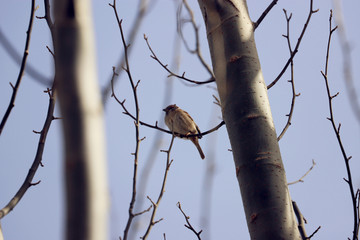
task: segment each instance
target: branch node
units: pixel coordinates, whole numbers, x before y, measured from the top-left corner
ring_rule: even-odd
[[[164,220],[164,218],[160,218],[160,219],[152,223],[152,225],[154,225],[158,223],[163,220]]]
[[[339,123],[337,130],[338,134],[340,134],[341,123]]]
[[[330,99],[332,99],[338,96],[339,94],[339,93],[338,91],[335,95],[331,96],[330,95]]]
[[[151,204],[148,208],[138,213],[132,215],[135,217],[143,214],[150,211],[153,206]]]
[[[30,186],[35,186],[39,184],[40,184],[41,180],[38,181],[34,183],[30,183],[29,186],[32,187]]]
[[[147,195],[147,199],[151,202],[154,207],[158,206],[157,205],[154,201],[153,203],[153,200],[148,196]]]

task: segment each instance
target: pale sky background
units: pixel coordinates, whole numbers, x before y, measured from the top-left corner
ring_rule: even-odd
[[[280,143],[281,152],[289,182],[297,180],[312,166],[312,158],[317,164],[303,182],[289,187],[292,199],[296,201],[307,221],[306,230],[309,235],[319,226],[323,226],[313,239],[346,239],[352,235],[353,218],[351,201],[348,186],[343,179],[346,175],[345,165],[330,122],[325,118],[329,116],[328,103],[324,81],[319,71],[324,70],[329,23],[329,10],[335,6],[332,1],[316,0],[313,9],[320,9],[312,18],[295,60],[295,76],[296,92],[301,94],[296,100],[292,124]],[[195,235],[184,227],[185,220],[175,204],[180,201],[192,224],[198,230],[203,229],[202,239],[249,239],[242,203],[226,130],[224,126],[216,132],[199,140],[207,158],[203,162],[190,141],[176,139],[172,154],[174,161],[170,169],[165,193],[155,219],[165,218],[153,227],[149,239],[162,239],[165,232],[167,239],[196,239]],[[173,57],[176,28],[176,1],[160,0],[153,1],[133,44],[130,61],[133,77],[141,80],[138,90],[141,120],[153,124],[157,121],[162,125],[164,115],[162,109],[173,102],[190,113],[203,132],[220,123],[220,109],[212,103],[215,84],[197,87],[186,86],[179,79],[172,79],[173,89],[170,99],[164,104],[166,79],[167,73],[151,58],[142,35],[145,33],[158,57],[165,63],[170,64]],[[29,189],[21,201],[11,213],[1,220],[5,240],[32,239],[63,239],[64,226],[61,120],[53,122],[46,142],[43,158],[44,167],[40,167],[33,181],[41,180],[40,184]],[[4,207],[20,187],[34,159],[39,136],[31,131],[41,129],[46,116],[48,97],[43,91],[47,88],[25,73],[12,114],[0,138],[0,208]],[[109,99],[105,109],[110,201],[111,201],[109,239],[114,240],[123,235],[130,196],[133,161],[132,153],[135,148],[133,120],[122,114],[122,109],[113,99]],[[293,48],[309,12],[309,1],[280,1],[256,30],[255,38],[265,80],[268,84],[278,75],[289,55],[286,40],[281,35],[286,33],[286,22],[282,8],[293,14],[291,22],[291,38]],[[347,154],[353,156],[351,163],[355,188],[360,188],[360,172],[359,123],[355,118],[350,106],[343,77],[343,61],[338,34],[334,34],[330,57],[329,80],[332,93],[341,92],[334,102],[335,121],[342,123],[341,135]],[[109,1],[93,1],[93,11],[98,62],[98,76],[100,87],[105,86],[123,50],[117,24]],[[24,48],[31,1],[10,1],[0,0],[0,28],[21,55]],[[44,20],[35,19],[30,45],[29,64],[51,80],[53,73],[53,61],[45,45],[51,46],[49,31]],[[288,82],[290,71],[288,70],[278,84],[268,92],[276,129],[279,134],[287,120],[286,115],[290,110],[291,87]],[[358,15],[360,1],[343,1],[343,12],[347,36],[352,48],[353,77],[360,62]],[[147,195],[156,200],[160,189],[166,160],[165,154],[158,151],[167,148],[172,136],[161,133],[160,145],[156,147],[155,163],[148,180],[148,187],[144,195],[139,194],[137,199],[143,199],[146,207],[150,206]],[[0,46],[0,117],[5,113],[12,92],[9,82],[15,83],[19,70],[18,66]],[[190,55],[182,45],[177,47],[180,53],[180,74],[186,70],[186,76],[203,81],[209,77],[195,56]],[[138,1],[121,0],[117,2],[120,19],[122,17],[125,36],[129,34],[137,8]],[[140,135],[147,138],[141,144],[139,166],[141,173],[154,144],[156,130],[141,126]],[[200,29],[201,47],[206,60],[210,65],[210,60],[203,19],[196,1],[189,1]],[[115,91],[120,99],[127,99],[126,106],[131,110],[135,109],[128,80],[123,73]],[[212,184],[204,181],[204,175],[208,166],[213,161],[215,169],[209,207],[204,214],[203,188]],[[248,9],[254,22],[271,1],[250,1]],[[135,239],[143,235],[150,216],[149,212],[142,216]],[[35,14],[43,17],[44,11],[43,1],[37,1],[38,9]],[[186,26],[185,33],[193,44],[193,35],[190,26]],[[356,91],[360,91],[359,84],[355,78]],[[207,224],[202,220],[205,215]],[[57,109],[56,116],[61,116]]]

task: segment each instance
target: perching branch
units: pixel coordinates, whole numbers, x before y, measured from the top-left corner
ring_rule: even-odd
[[[308,16],[301,33],[299,37],[296,45],[290,57],[279,74],[274,81],[267,86],[267,89],[269,89],[273,86],[275,85],[285,72],[290,64],[297,53],[300,46],[300,44],[308,26],[311,18],[314,13],[318,12],[319,9],[315,10],[313,10],[313,0],[310,0],[310,5],[309,12]]]
[[[151,149],[146,155],[145,159],[142,160],[144,164],[141,171],[139,178],[138,185],[138,196],[137,203],[135,206],[135,210],[143,208],[144,202],[147,199],[142,196],[146,196],[145,192],[147,188],[150,183],[149,178],[151,176],[154,169],[154,165],[157,160],[157,156],[159,153],[159,147],[163,142],[164,134],[160,131],[155,131],[155,134],[152,139],[150,149]],[[171,69],[178,69],[181,59],[180,57],[181,53],[181,40],[178,36],[178,32],[174,32],[174,39],[172,59],[170,66],[171,66]],[[165,106],[172,101],[174,86],[174,79],[164,76],[164,82],[163,97],[161,106]],[[135,223],[132,228],[130,234],[135,233],[139,231],[141,224],[137,224]],[[164,114],[163,110],[158,108],[158,119],[162,118]],[[137,219],[138,223],[142,221],[141,219]],[[175,1],[174,4],[178,4]]]
[[[354,190],[350,165],[349,163],[351,158],[352,157],[347,155],[344,147],[342,141],[340,134],[340,123],[338,126],[335,124],[332,101],[339,94],[331,95],[330,88],[328,78],[328,64],[329,60],[330,46],[332,35],[336,30],[337,26],[333,28],[332,25],[332,11],[330,11],[329,24],[329,33],[327,49],[325,64],[325,72],[321,71],[321,73],[325,81],[326,91],[327,91],[330,117],[326,118],[330,121],[337,139],[345,163],[347,174],[347,179],[344,179],[349,187],[352,202],[353,214],[353,233],[352,240],[357,240],[359,232],[359,213],[357,208],[358,204],[358,199],[356,195],[357,191]]]
[[[31,7],[30,18],[28,28],[26,33],[27,35],[25,45],[25,47],[22,60],[19,73],[15,85],[13,85],[10,81],[10,85],[12,88],[13,92],[7,109],[4,115],[0,124],[0,136],[2,132],[9,116],[12,110],[15,105],[15,102],[18,90],[24,73],[28,55],[29,55],[29,48],[32,29],[35,11],[35,0],[32,0]]]
[[[217,130],[225,124],[224,120],[223,122],[222,120],[218,125],[211,129],[207,131],[200,133],[202,134],[197,134],[185,135],[178,133],[175,132],[174,134],[178,137],[183,138],[187,138],[196,136],[201,137]],[[115,99],[122,107],[124,111],[123,113],[126,115],[127,115],[134,120],[136,120],[136,118],[133,114],[128,111],[125,105],[126,99],[125,99],[122,101],[117,97],[113,90],[112,95]],[[139,124],[151,128],[156,129],[169,134],[173,134],[172,132],[163,128],[161,128],[158,126],[158,122],[156,121],[154,125],[139,120]],[[117,73],[116,74],[115,69],[113,66],[113,75],[112,79],[114,79]],[[112,90],[114,87],[112,84],[112,86]]]
[[[156,212],[165,191],[165,187],[168,173],[173,160],[170,160],[170,154],[173,144],[175,137],[175,135],[172,135],[172,137],[168,150],[161,152],[165,152],[167,155],[165,170],[161,188],[156,203],[153,201],[152,200],[149,196],[147,197],[152,204],[153,208],[152,212],[147,229],[145,233],[141,239],[145,240],[148,237],[151,230],[154,225],[159,222],[163,220],[163,218],[160,218],[160,219],[156,221],[154,220],[155,218]]]
[[[291,120],[293,115],[293,112],[295,104],[295,98],[301,95],[300,94],[296,94],[295,90],[294,75],[294,71],[293,60],[291,60],[291,79],[287,81],[291,83],[292,91],[292,98],[290,110],[289,114],[286,115],[288,118],[287,122],[285,126],[280,134],[277,139],[280,140],[283,136],[291,124]],[[286,11],[287,10],[283,9],[286,18],[287,24],[287,34],[282,36],[285,37],[287,39],[288,47],[290,55],[290,57],[293,53],[290,40],[290,22],[292,15],[288,16]]]
[[[156,55],[152,48],[151,48],[150,44],[146,35],[144,33],[144,38],[150,51],[153,54],[149,56],[157,61],[169,74],[169,77],[172,76],[183,80],[188,82],[200,85],[201,84],[205,84],[213,82],[215,82],[215,78],[212,76],[209,80],[203,81],[198,81],[190,79],[186,77],[185,78],[185,73],[184,71],[182,75],[179,75],[173,72],[169,69],[167,64],[162,63]]]

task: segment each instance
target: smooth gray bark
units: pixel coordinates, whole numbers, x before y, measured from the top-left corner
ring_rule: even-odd
[[[252,239],[301,239],[294,214],[278,143],[267,94],[267,90],[263,77],[254,39],[254,28],[249,16],[245,0],[198,0],[205,21],[209,46],[218,90],[221,102],[223,117],[225,121],[231,144],[236,170],[236,174],[239,184],[248,227]]]

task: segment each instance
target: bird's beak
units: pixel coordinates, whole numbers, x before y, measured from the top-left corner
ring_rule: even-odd
[[[166,112],[166,109],[164,109],[162,110]]]

